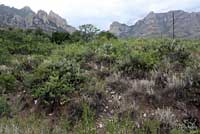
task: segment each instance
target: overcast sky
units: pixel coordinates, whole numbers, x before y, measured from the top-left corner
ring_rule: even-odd
[[[52,10],[60,15],[66,19],[70,25],[76,26],[76,27],[82,24],[86,24],[90,23],[100,28],[104,29],[108,29],[110,24],[114,21],[117,21],[128,24],[134,24],[135,21],[142,18],[146,15],[151,11],[158,12],[163,12],[171,10],[179,10],[179,9],[192,12],[193,11],[200,11],[200,0],[0,0],[0,4],[4,4],[9,6],[13,6],[17,8],[21,8],[25,6],[31,7],[35,12],[42,9],[48,12]]]

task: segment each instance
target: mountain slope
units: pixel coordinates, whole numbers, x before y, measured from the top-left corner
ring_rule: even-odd
[[[172,23],[173,25],[172,18],[172,12],[174,12],[175,18],[175,34],[177,38],[199,38],[200,36],[200,13],[198,12],[194,12],[190,13],[179,10],[175,10],[177,11],[170,11],[166,13],[156,13],[152,12],[147,15],[144,19],[138,21],[135,25],[129,26],[125,24],[121,24],[117,22],[113,22],[110,27],[110,32],[111,32],[120,37],[171,37],[172,35]]]
[[[73,27],[67,24],[67,21],[52,11],[51,10],[49,14],[44,11],[40,10],[36,13],[31,10],[31,8],[27,7],[25,7],[21,9],[11,8],[7,6],[3,5],[0,5],[0,26],[3,27],[12,27],[24,29],[33,29],[40,28],[45,31],[47,32],[62,31],[66,31],[71,33],[77,30]]]

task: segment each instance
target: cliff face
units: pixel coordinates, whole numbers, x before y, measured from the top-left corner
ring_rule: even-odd
[[[127,24],[122,24],[118,22],[113,22],[110,27],[110,32],[115,34],[115,35],[119,37],[128,36],[130,31],[131,31],[131,26],[125,25]]]
[[[198,12],[189,13],[179,10],[175,11],[170,11],[166,13],[154,13],[152,12],[147,15],[144,19],[138,21],[135,25],[129,26],[127,25],[114,22],[110,27],[110,31],[119,37],[162,37],[171,37],[172,35],[172,27],[173,21],[172,16],[172,12],[174,12],[175,18],[175,34],[177,38],[199,38],[200,36],[200,13]]]
[[[3,5],[0,5],[0,26],[3,27],[15,27],[23,29],[33,29],[40,28],[45,31],[48,32],[61,31],[65,31],[71,33],[77,30],[73,27],[67,24],[67,21],[52,11],[51,10],[49,14],[44,11],[40,10],[36,13],[32,11],[29,7],[25,7],[21,9],[11,8],[7,6]]]

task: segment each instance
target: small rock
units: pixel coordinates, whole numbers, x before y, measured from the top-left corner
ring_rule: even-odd
[[[140,125],[137,121],[135,124],[137,128],[140,128]]]
[[[113,91],[110,93],[113,95],[116,93]]]
[[[35,106],[38,102],[38,100],[34,100],[34,101]]]
[[[51,113],[47,115],[51,116],[54,115],[52,114],[54,113]]]
[[[99,123],[98,126],[98,128],[103,128],[103,124],[101,123]]]
[[[60,105],[64,105],[65,103],[66,102],[61,102]]]

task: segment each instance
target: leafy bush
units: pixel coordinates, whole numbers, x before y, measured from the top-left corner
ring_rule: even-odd
[[[11,56],[8,51],[7,49],[0,45],[0,65],[9,63],[11,58]]]
[[[187,84],[190,84],[187,86],[194,88],[199,88],[200,86],[200,71],[199,73],[200,67],[200,63],[199,62],[197,63],[193,63],[192,66],[187,68],[185,72]]]
[[[56,43],[59,44],[63,43],[65,41],[71,42],[71,35],[69,33],[65,32],[54,32],[53,34],[52,32],[52,37],[51,41]]]
[[[81,32],[79,31],[75,31],[75,32],[71,34],[71,41],[74,42],[79,42],[84,41],[83,38],[83,36]]]
[[[5,116],[3,115],[8,115],[10,111],[10,108],[7,102],[6,98],[2,97],[0,97],[0,117]]]
[[[16,88],[16,78],[11,74],[0,74],[0,90],[2,94],[7,93],[8,93],[15,90]]]
[[[128,55],[123,61],[119,61],[119,63],[118,68],[120,72],[121,70],[123,74],[130,76],[134,78],[140,78],[145,76],[145,72],[146,73],[154,69],[158,63],[157,55],[156,57],[154,54],[155,53],[147,53],[143,52],[133,51],[132,54]]]
[[[28,43],[18,45],[11,42],[8,46],[8,50],[10,53],[11,54],[20,54],[24,55],[33,54],[37,54],[46,55],[50,54],[52,48],[54,47],[53,44],[47,43],[42,43],[38,42]]]
[[[34,71],[34,70],[42,61],[44,57],[43,56],[35,55],[30,55],[32,56],[20,57],[18,59],[19,61],[17,62],[21,62],[19,64],[15,66],[15,70],[18,71],[25,71],[30,72]]]
[[[86,79],[87,78],[82,75],[83,71],[80,67],[80,65],[76,62],[77,61],[64,59],[64,60],[54,64],[49,64],[51,65],[47,66],[47,70],[49,70],[46,77],[43,81],[41,85],[37,85],[33,95],[37,98],[41,99],[44,102],[51,105],[55,104],[59,105],[66,102],[70,93],[72,93],[77,90],[81,90]]]
[[[109,32],[108,32],[103,31],[98,34],[98,39],[103,39],[101,38],[109,40],[113,39],[117,39],[117,37],[113,34]]]
[[[68,59],[72,59],[73,58],[77,62],[81,63],[79,62],[84,62],[89,60],[90,59],[91,59],[94,54],[94,52],[90,46],[86,46],[85,44],[85,46],[78,43],[79,44],[67,45],[62,48],[62,50],[60,49],[56,49],[58,50],[53,51],[52,56],[54,57],[56,56],[62,58],[64,57]]]
[[[183,45],[181,45],[179,41],[175,41],[177,42],[173,42],[172,44],[168,44],[162,45],[158,48],[158,53],[160,58],[165,58],[170,59],[168,60],[172,63],[177,62],[185,66],[189,60],[190,56],[190,54],[187,50]]]
[[[48,54],[53,47],[53,44],[50,44],[49,41],[48,37],[41,35],[36,35],[32,33],[28,34],[25,34],[27,33],[20,30],[10,31],[3,30],[5,31],[0,31],[1,35],[0,36],[1,41],[1,45],[8,50],[10,54],[24,54],[22,55],[30,54],[34,54],[32,53],[39,54]]]
[[[117,48],[112,45],[114,44],[105,44],[101,46],[96,50],[97,56],[98,59],[96,59],[100,62],[113,63],[114,63],[117,58]]]

